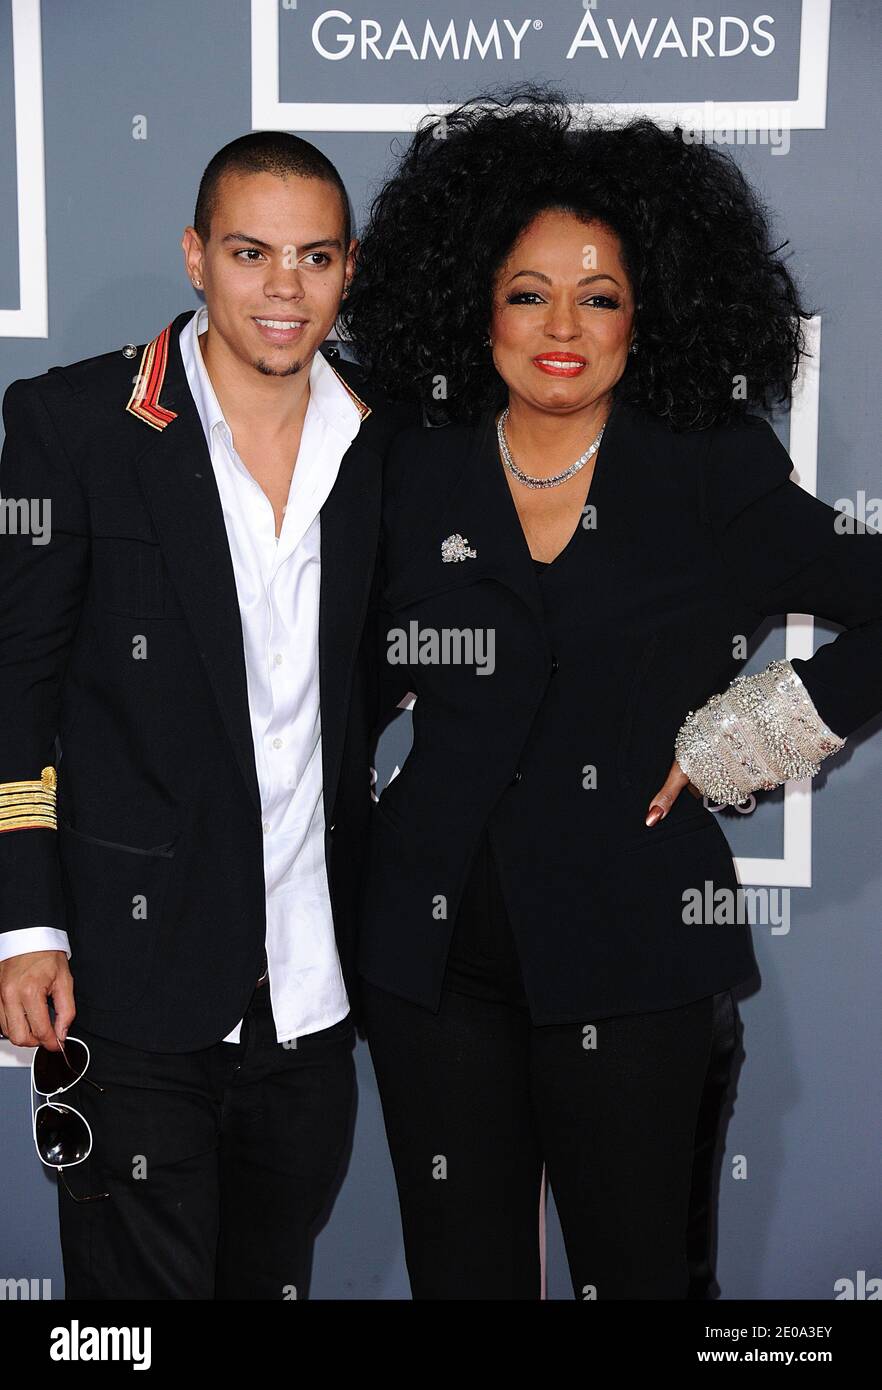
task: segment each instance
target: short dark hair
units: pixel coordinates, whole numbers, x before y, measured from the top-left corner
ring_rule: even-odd
[[[339,192],[344,218],[344,254],[351,238],[351,209],[345,187],[335,166],[317,147],[297,136],[284,131],[257,131],[237,138],[220,149],[212,158],[203,172],[198,191],[193,225],[204,243],[209,239],[211,222],[217,203],[219,183],[223,175],[229,173],[269,173],[279,177],[292,175],[323,180],[334,186]]]

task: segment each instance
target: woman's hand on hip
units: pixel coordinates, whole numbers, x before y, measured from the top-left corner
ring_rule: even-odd
[[[700,799],[702,795],[701,791],[693,785],[675,760],[672,764],[666,780],[662,788],[652,797],[645,824],[651,827],[663,819],[683,789],[687,788],[693,796]]]

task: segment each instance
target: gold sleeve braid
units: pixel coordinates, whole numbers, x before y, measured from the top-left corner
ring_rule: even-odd
[[[43,828],[56,830],[57,826],[56,805],[57,773],[53,766],[42,768],[41,778],[37,779],[0,783],[0,833],[27,828]]]
[[[690,710],[675,739],[675,756],[684,774],[715,804],[743,805],[753,790],[770,790],[786,781],[816,776],[821,760],[844,746],[845,740],[833,733],[821,718],[797,672],[786,659],[772,661],[766,669],[754,675],[735,677],[724,692],[712,696],[696,713]]]

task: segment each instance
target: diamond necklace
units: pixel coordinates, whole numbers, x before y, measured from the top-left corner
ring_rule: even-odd
[[[497,423],[497,437],[504,464],[517,480],[530,488],[547,488],[559,485],[577,473],[596,452],[600,445],[605,428],[604,423],[595,439],[586,451],[570,466],[560,473],[546,478],[539,478],[528,475],[521,470],[514,461],[508,448],[504,426],[510,410],[506,405]]]

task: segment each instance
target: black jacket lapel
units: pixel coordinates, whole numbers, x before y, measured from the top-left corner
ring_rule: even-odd
[[[418,511],[417,524],[409,538],[407,555],[396,555],[390,565],[387,558],[387,583],[383,593],[384,603],[393,609],[433,593],[491,578],[511,588],[541,623],[542,604],[528,548],[497,457],[494,411],[487,409],[464,436],[462,427],[436,431],[440,443],[450,446],[452,477],[439,498],[432,498],[431,487]],[[416,459],[407,467],[420,468],[423,461]]]
[[[172,321],[166,368],[156,396],[161,407],[175,415],[159,429],[153,429],[136,461],[142,487],[161,545],[164,560],[190,624],[248,792],[259,812],[261,806],[250,721],[243,639],[234,572],[223,517],[222,506],[203,429],[184,372],[178,339],[191,314],[186,312]]]
[[[259,812],[261,805],[252,738],[242,629],[233,567],[220,498],[202,426],[186,378],[178,340],[192,314],[184,312],[170,324],[167,343],[149,355],[145,368],[152,381],[144,384],[130,410],[153,428],[136,463],[166,564],[189,621],[248,791]],[[321,511],[321,578],[319,628],[320,689],[325,813],[330,820],[342,758],[351,679],[373,571],[379,527],[380,461],[370,442],[382,443],[381,428],[345,378],[346,366],[332,368],[358,403],[365,423],[343,457],[335,484]]]
[[[381,488],[381,464],[379,458],[356,437],[342,460],[336,482],[321,511],[321,594],[319,620],[319,650],[324,804],[326,820],[330,825],[342,758],[353,671],[370,592],[379,536]]]

